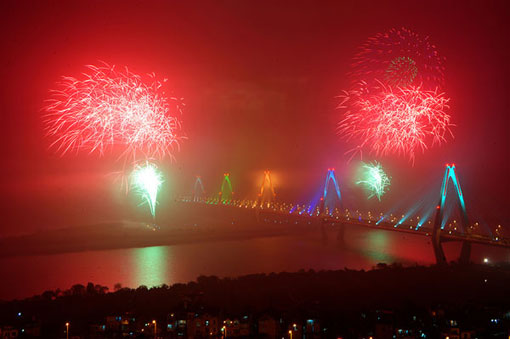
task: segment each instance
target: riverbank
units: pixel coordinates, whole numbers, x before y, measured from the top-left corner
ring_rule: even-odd
[[[296,223],[284,218],[267,220],[257,220],[254,212],[237,209],[232,207],[212,206],[201,204],[179,204],[172,219],[161,221],[118,221],[79,226],[41,232],[28,235],[0,238],[0,257],[8,257],[25,255],[53,254],[128,248],[184,244],[188,243],[251,239],[251,238],[280,236],[317,231],[313,226],[306,223]]]

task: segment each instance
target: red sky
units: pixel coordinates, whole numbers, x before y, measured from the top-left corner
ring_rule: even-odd
[[[507,1],[415,1],[305,1],[221,1],[201,2],[170,1],[74,2],[2,2],[0,73],[2,81],[0,127],[1,176],[3,221],[0,225],[0,236],[49,228],[131,217],[109,173],[120,170],[114,156],[99,157],[83,155],[59,157],[50,149],[44,134],[40,110],[61,75],[76,75],[85,70],[83,66],[101,60],[142,73],[154,72],[169,79],[168,85],[187,102],[183,124],[188,137],[174,163],[167,161],[164,165],[170,196],[191,187],[194,174],[202,174],[207,191],[218,190],[223,172],[230,171],[237,192],[246,197],[254,194],[255,182],[266,167],[274,171],[281,196],[290,201],[305,201],[321,183],[327,167],[339,167],[340,182],[353,206],[360,197],[350,178],[355,163],[348,164],[344,152],[351,148],[335,136],[336,123],[340,118],[335,96],[347,87],[346,73],[356,48],[369,37],[394,27],[406,27],[430,38],[446,58],[446,91],[450,97],[455,138],[418,156],[413,168],[407,160],[389,157],[379,159],[392,177],[393,183],[385,204],[370,203],[373,208],[389,207],[409,192],[418,191],[425,186],[438,191],[445,162],[456,162],[470,212],[510,227],[508,214],[510,182],[509,47],[509,6]]]

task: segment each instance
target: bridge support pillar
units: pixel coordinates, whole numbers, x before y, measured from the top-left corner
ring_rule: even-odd
[[[436,260],[436,264],[439,265],[446,265],[447,263],[446,257],[443,250],[441,241],[440,232],[441,234],[440,229],[435,228],[433,232],[432,239],[432,243]]]
[[[344,243],[345,239],[344,240],[345,232],[345,227],[344,223],[340,223],[338,227],[337,240],[340,243]]]
[[[441,233],[441,229],[435,229],[432,236],[432,243],[436,260],[437,265],[447,265],[447,260],[442,247]],[[462,245],[460,255],[458,261],[461,264],[469,264],[470,262],[471,246],[471,242],[467,241],[462,241]]]
[[[442,247],[442,241],[440,240],[438,241],[433,241],[434,255],[435,253],[436,261],[436,265],[447,265],[447,260]],[[460,255],[458,261],[461,264],[470,264],[471,243],[467,241],[463,241]]]
[[[321,233],[322,242],[325,244],[328,243],[328,237],[327,230],[326,226],[327,222],[326,218],[325,218],[321,216],[319,217],[319,221]]]
[[[260,208],[257,206],[255,209],[255,215],[257,223],[260,223],[261,219],[260,218]]]
[[[471,246],[471,242],[465,241],[464,240],[462,244],[461,253],[459,259],[459,263],[464,264],[469,264],[470,260]]]

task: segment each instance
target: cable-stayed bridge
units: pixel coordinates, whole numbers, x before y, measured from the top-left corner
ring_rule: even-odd
[[[338,239],[342,241],[345,226],[362,227],[415,234],[430,237],[437,263],[442,264],[448,263],[441,244],[451,241],[456,241],[462,244],[459,262],[468,263],[470,259],[471,247],[473,243],[491,246],[510,248],[510,239],[502,236],[502,228],[499,224],[492,232],[484,233],[477,222],[470,224],[463,195],[455,169],[455,164],[446,164],[445,171],[437,205],[431,208],[436,212],[420,216],[384,214],[344,209],[340,187],[333,168],[328,169],[324,185],[318,203],[312,204],[297,204],[278,201],[270,171],[265,171],[259,192],[254,200],[245,199],[239,200],[234,199],[229,173],[225,173],[220,192],[212,197],[206,197],[200,177],[196,179],[192,196],[179,198],[180,202],[215,205],[219,208],[238,208],[254,212],[254,217],[258,220],[270,218],[277,219],[281,222],[293,223],[304,222],[316,225],[323,231],[326,225],[335,225],[338,229]],[[454,220],[449,220],[451,206],[447,209],[447,197],[449,192],[448,187],[453,187],[455,201],[460,215],[460,221]]]

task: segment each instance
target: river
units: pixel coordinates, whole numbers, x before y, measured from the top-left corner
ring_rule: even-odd
[[[343,245],[338,243],[332,230],[326,242],[319,232],[311,232],[307,234],[263,237],[240,240],[216,241],[174,245],[43,255],[19,256],[0,258],[0,301],[28,297],[50,289],[69,289],[73,284],[90,282],[107,286],[112,290],[114,285],[119,283],[124,287],[151,286],[195,280],[199,275],[215,275],[221,277],[234,277],[247,274],[305,270],[366,269],[370,269],[378,263],[389,263],[398,262],[406,265],[423,264],[433,264],[435,260],[432,247],[428,238],[421,236],[378,230],[347,228]],[[475,262],[482,263],[486,257],[489,264],[504,261],[510,263],[510,250],[474,245],[471,258]],[[456,243],[446,243],[445,250],[448,260],[454,260],[461,247]]]

